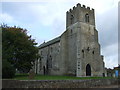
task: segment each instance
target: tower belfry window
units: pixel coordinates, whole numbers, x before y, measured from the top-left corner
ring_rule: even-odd
[[[70,19],[71,21],[71,25],[73,22],[74,17],[71,13],[71,17]]]
[[[89,22],[89,15],[87,13],[85,16],[85,22]]]

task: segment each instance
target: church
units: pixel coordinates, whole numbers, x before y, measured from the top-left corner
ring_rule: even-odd
[[[39,46],[39,51],[40,57],[39,59],[35,61],[35,63],[34,67],[35,73],[42,75],[69,75],[79,77],[92,76],[101,76],[99,77],[105,76],[105,69],[103,59],[103,55],[101,55],[100,46],[98,39],[98,31],[96,30],[95,21],[95,16],[94,9],[90,9],[90,7],[87,7],[78,3],[78,4],[68,11],[66,13],[66,30],[58,37],[50,41],[46,42],[45,42]]]

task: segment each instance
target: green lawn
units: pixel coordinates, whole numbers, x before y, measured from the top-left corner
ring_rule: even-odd
[[[110,79],[113,77],[82,77],[68,76],[56,76],[42,75],[35,75],[35,78],[32,80],[71,80],[84,79]],[[16,80],[29,80],[29,75],[27,74],[18,74],[15,76],[16,77],[12,79]]]

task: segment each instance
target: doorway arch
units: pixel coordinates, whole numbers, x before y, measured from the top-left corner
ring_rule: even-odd
[[[91,67],[88,63],[86,66],[86,76],[91,76]]]

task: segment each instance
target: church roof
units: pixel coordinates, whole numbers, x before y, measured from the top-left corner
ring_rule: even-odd
[[[61,36],[60,36],[56,38],[47,42],[40,45],[39,48],[43,48],[53,44],[57,42],[61,42],[60,41]]]

